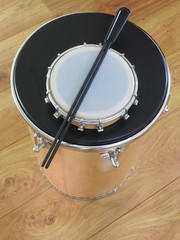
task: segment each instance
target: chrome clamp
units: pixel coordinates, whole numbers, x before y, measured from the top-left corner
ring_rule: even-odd
[[[79,123],[78,130],[80,131],[84,131],[85,125],[82,119],[81,119]]]
[[[99,124],[97,126],[97,131],[99,132],[103,132],[104,130],[101,120],[99,120]]]
[[[168,105],[166,105],[163,111],[163,113],[167,113],[169,110]]]
[[[128,146],[124,146],[120,147],[117,147],[114,151],[110,151],[105,153],[101,153],[101,156],[104,158],[109,160],[109,162],[110,160],[114,168],[118,168],[120,164],[119,165],[119,161],[118,158],[120,153],[124,151],[127,147]]]
[[[46,141],[37,133],[35,133],[34,136],[35,145],[33,149],[33,151],[37,153],[38,151],[39,153],[40,149],[46,146]]]

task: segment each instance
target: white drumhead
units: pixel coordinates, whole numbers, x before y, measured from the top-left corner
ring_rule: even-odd
[[[105,57],[103,62],[94,79],[78,111],[75,118],[90,120],[108,118],[116,114],[129,104],[136,87],[133,66],[128,62],[126,58],[114,50],[110,49]],[[53,98],[56,103],[64,112],[68,112],[78,92],[99,52],[100,52],[101,46],[95,45],[86,45],[73,48],[67,51],[55,60],[48,75],[50,92]]]

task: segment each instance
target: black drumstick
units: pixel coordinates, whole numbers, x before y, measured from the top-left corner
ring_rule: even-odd
[[[95,61],[86,78],[75,99],[67,115],[59,129],[51,146],[41,165],[43,167],[48,168],[52,161],[52,160],[56,153],[65,135],[69,128],[69,127],[73,120],[91,84],[104,58],[107,52],[110,47],[115,41],[123,28],[130,14],[130,10],[124,7],[119,9],[113,20],[111,25],[105,37],[103,46]]]

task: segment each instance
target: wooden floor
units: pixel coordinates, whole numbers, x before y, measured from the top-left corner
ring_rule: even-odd
[[[7,240],[64,240],[106,239],[119,240],[180,240],[180,81],[180,54],[179,49],[180,29],[180,0],[131,0],[127,1],[119,0],[40,0],[3,0],[0,4],[0,135],[0,240]],[[36,156],[32,151],[33,144],[29,133],[27,124],[19,113],[11,97],[10,82],[10,73],[12,61],[16,52],[24,40],[38,27],[52,18],[68,13],[86,11],[102,12],[114,14],[118,8],[124,6],[129,7],[132,13],[130,20],[144,29],[155,39],[162,49],[168,61],[172,77],[171,97],[169,103],[169,112],[162,115],[155,125],[143,137],[145,142],[142,146],[141,155],[142,162],[121,190],[117,193],[101,200],[95,201],[83,201],[73,200],[58,193],[48,185],[39,171]]]

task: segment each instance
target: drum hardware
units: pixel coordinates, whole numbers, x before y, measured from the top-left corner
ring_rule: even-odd
[[[75,115],[79,108],[97,72],[104,59],[104,58],[112,44],[116,40],[124,26],[130,14],[130,10],[126,8],[122,8],[118,10],[118,11],[112,22],[104,39],[104,44],[88,74],[75,99],[67,115],[57,133],[53,143],[46,156],[43,162],[42,163],[42,167],[48,168],[52,161],[61,143],[65,135],[68,130],[70,125],[74,119]]]
[[[168,105],[166,105],[163,111],[163,113],[167,113],[169,110],[169,109]]]
[[[57,119],[62,116],[62,115],[59,110],[59,109],[58,105],[56,108],[56,112],[52,115]]]
[[[102,153],[101,154],[102,157],[109,160],[112,164],[114,168],[118,168],[120,164],[119,163],[119,159],[118,161],[119,154],[123,152],[127,147],[128,146],[121,146],[123,147],[118,147],[114,150],[112,152],[112,150],[108,152]]]
[[[167,99],[167,103],[166,101],[167,105],[166,104],[163,110],[163,113],[167,113],[169,110],[168,103],[171,96],[170,92]]]
[[[125,120],[129,119],[130,115],[129,116],[128,111],[132,104],[136,106],[137,106],[139,101],[138,102],[137,95],[138,94],[133,94],[132,98],[128,105],[124,108],[125,114],[124,112],[123,119]]]
[[[37,153],[38,152],[39,152],[41,148],[45,147],[47,144],[47,142],[41,137],[39,133],[35,133],[34,136],[35,145],[33,149],[33,151]]]
[[[78,126],[78,130],[80,131],[84,131],[85,127],[85,123],[83,119],[81,119]],[[104,130],[101,120],[99,120],[99,122],[96,127],[98,132],[103,132]]]
[[[104,130],[102,123],[101,119],[100,121],[99,119],[99,124],[97,126],[97,131],[99,132],[103,132]]]
[[[44,99],[45,101],[45,103],[49,103],[50,101],[49,97],[48,96]]]
[[[54,117],[58,119],[61,115],[57,110],[53,115]]]
[[[130,116],[128,113],[128,109],[125,108],[125,110],[124,108],[125,112],[124,117],[123,115],[124,120],[127,120]]]
[[[82,119],[81,119],[79,123],[78,131],[79,130],[80,131],[84,131],[85,125]]]
[[[52,90],[48,90],[47,92],[46,90],[46,98],[44,99],[45,101],[45,103],[50,103],[49,94],[51,91]]]
[[[137,106],[139,102],[137,98],[136,97],[133,104],[136,106]]]

